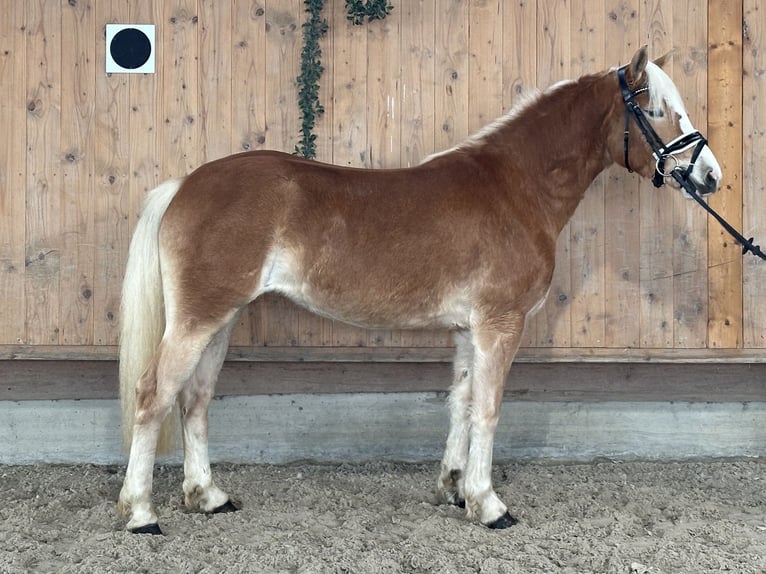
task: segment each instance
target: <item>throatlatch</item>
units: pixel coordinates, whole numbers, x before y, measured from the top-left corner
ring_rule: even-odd
[[[707,144],[707,140],[697,131],[686,133],[666,144],[662,140],[651,125],[645,114],[634,100],[636,96],[648,90],[646,85],[631,92],[625,77],[626,65],[617,70],[619,83],[625,105],[624,158],[626,168],[632,172],[629,160],[629,123],[632,116],[651,149],[656,162],[655,172],[652,182],[657,187],[663,186],[667,177],[672,177],[688,195],[703,207],[742,247],[742,254],[751,253],[766,261],[766,256],[759,245],[754,244],[754,238],[747,239],[737,231],[701,197],[690,177],[696,161],[702,151]],[[695,146],[689,165],[682,169],[674,155]],[[674,163],[673,167],[666,171],[665,165],[668,159],[672,159]]]

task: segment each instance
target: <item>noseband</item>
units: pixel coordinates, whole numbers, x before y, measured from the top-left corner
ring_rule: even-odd
[[[664,183],[666,178],[672,177],[686,189],[688,180],[698,157],[708,142],[699,131],[690,132],[682,135],[665,144],[653,128],[645,114],[635,100],[636,96],[649,90],[647,85],[631,92],[625,76],[626,65],[617,70],[620,88],[625,105],[624,156],[625,165],[629,172],[633,172],[629,160],[629,126],[631,115],[638,126],[651,149],[656,162],[655,174],[652,180],[655,187],[661,187]],[[695,146],[690,162],[686,168],[682,169],[678,160],[675,155]],[[670,169],[666,169],[665,165],[668,159],[673,159],[673,165]]]
[[[647,86],[631,91],[625,77],[626,66],[622,66],[617,72],[623,99],[626,105],[624,139],[624,163],[629,172],[633,172],[629,162],[629,128],[631,114],[651,149],[656,162],[656,169],[652,181],[655,187],[661,187],[668,176],[674,178],[684,190],[713,217],[719,222],[722,226],[742,247],[743,256],[747,252],[766,260],[766,254],[754,242],[754,238],[747,239],[737,231],[721,216],[708,205],[697,192],[695,185],[690,180],[690,175],[697,159],[708,141],[697,131],[684,134],[665,144],[653,128],[643,112],[635,101],[636,96],[649,90]],[[688,149],[696,144],[689,164],[685,169],[681,168],[678,159],[673,155]],[[675,164],[667,172],[665,169],[665,162],[670,158]]]

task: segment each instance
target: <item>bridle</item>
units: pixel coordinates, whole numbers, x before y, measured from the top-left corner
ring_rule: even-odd
[[[625,116],[624,145],[624,157],[625,165],[629,172],[633,172],[629,160],[629,128],[631,115],[635,121],[651,149],[656,162],[655,173],[652,181],[655,187],[661,187],[669,176],[677,180],[679,175],[684,182],[689,179],[697,159],[708,142],[699,131],[686,133],[665,144],[653,128],[643,111],[635,100],[636,96],[649,90],[647,85],[631,91],[628,85],[625,73],[627,66],[622,66],[617,72],[622,96],[626,107]],[[685,151],[695,145],[691,159],[687,167],[683,169],[675,155]],[[673,166],[666,170],[665,164],[670,158],[673,162]]]
[[[749,252],[765,260],[766,256],[757,245],[753,244],[754,238],[746,239],[738,232],[721,216],[702,199],[690,177],[696,161],[708,142],[699,131],[688,132],[665,144],[656,132],[635,99],[641,93],[648,91],[648,85],[633,90],[629,88],[625,74],[627,66],[622,66],[617,71],[622,97],[626,107],[624,137],[624,163],[629,172],[633,172],[629,160],[629,130],[631,117],[634,119],[651,150],[656,162],[655,172],[652,181],[655,187],[661,187],[668,177],[672,177],[690,197],[698,203],[725,228],[724,229],[742,246],[742,254]],[[687,150],[695,145],[688,167],[683,168],[675,155]],[[665,164],[669,159],[673,159],[673,166],[666,171]]]

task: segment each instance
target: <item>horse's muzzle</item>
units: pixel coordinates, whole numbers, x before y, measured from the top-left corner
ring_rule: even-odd
[[[715,171],[712,169],[708,169],[705,173],[704,177],[702,181],[698,181],[694,173],[689,177],[696,190],[700,196],[704,196],[709,195],[717,191],[720,183],[719,178]]]

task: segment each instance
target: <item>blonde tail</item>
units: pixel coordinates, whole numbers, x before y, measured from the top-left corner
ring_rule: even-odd
[[[182,180],[171,180],[163,183],[148,194],[146,202],[131,241],[122,290],[119,367],[120,393],[122,418],[123,445],[126,452],[130,449],[135,415],[137,383],[149,365],[161,341],[165,326],[164,305],[159,257],[159,229],[165,211],[180,187]],[[175,441],[175,416],[165,417],[157,446],[157,452],[161,454],[171,451]]]

